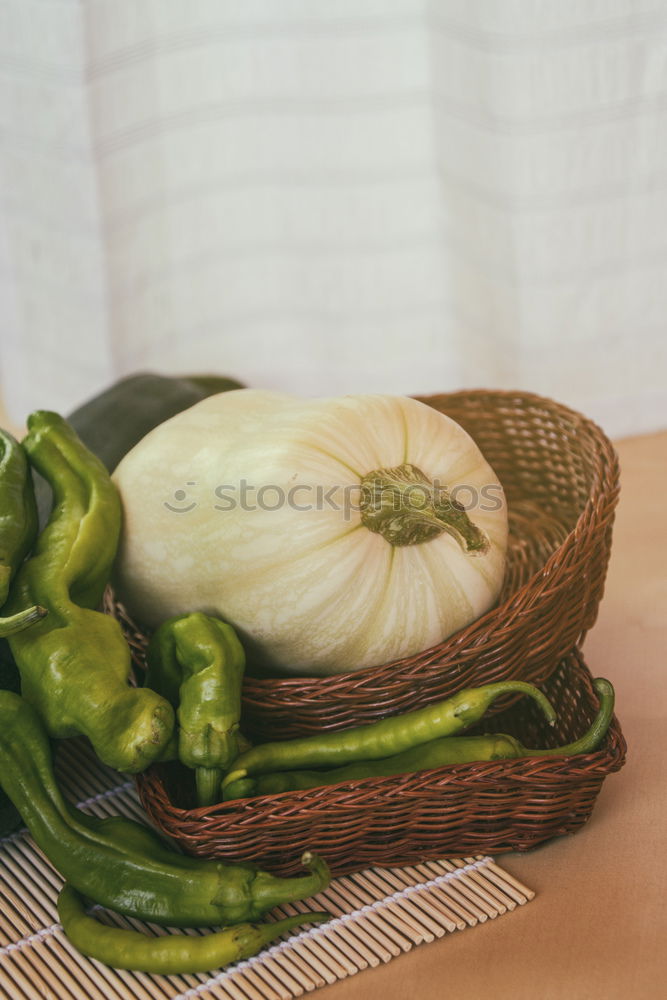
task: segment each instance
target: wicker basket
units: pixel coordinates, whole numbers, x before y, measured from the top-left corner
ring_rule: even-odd
[[[333,786],[232,801],[206,808],[186,808],[192,792],[192,773],[177,765],[157,765],[136,777],[141,800],[152,822],[190,854],[221,859],[244,859],[281,874],[297,873],[301,851],[308,848],[325,857],[336,875],[374,865],[402,865],[430,859],[529,849],[552,838],[574,832],[588,820],[605,776],[623,767],[627,747],[615,716],[603,745],[597,752],[569,757],[533,758],[452,766],[407,775],[350,781]],[[580,653],[574,652],[562,660],[542,688],[558,710],[558,725],[551,730],[531,700],[526,698],[490,720],[492,731],[512,733],[528,746],[558,746],[583,734],[598,708],[590,674]]]
[[[507,568],[503,589],[496,607],[437,646],[393,663],[326,678],[259,678],[247,676],[244,685],[244,729],[252,740],[280,739],[350,727],[423,706],[468,686],[510,678],[541,684],[594,623],[602,595],[610,550],[612,526],[620,486],[616,452],[602,431],[586,417],[547,398],[520,392],[474,390],[425,398],[421,400],[452,417],[472,435],[504,487],[508,504],[510,532]],[[126,629],[136,646],[140,663],[144,635],[126,619]],[[499,710],[507,706],[507,700],[495,706]]]

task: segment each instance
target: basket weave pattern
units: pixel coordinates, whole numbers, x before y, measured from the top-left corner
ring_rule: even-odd
[[[482,853],[493,855],[511,850],[526,850],[552,838],[574,832],[588,820],[605,776],[623,767],[627,746],[615,716],[603,745],[597,752],[570,757],[530,758],[459,765],[392,777],[370,778],[313,789],[232,801],[205,808],[186,808],[192,789],[192,775],[177,765],[158,765],[137,776],[139,795],[151,820],[191,855],[252,861],[283,875],[298,873],[301,850],[308,848],[323,855],[336,875],[373,865],[396,866],[431,859]],[[542,687],[558,711],[558,725],[551,730],[530,699],[524,699],[487,721],[487,728],[516,736],[527,746],[545,747],[561,745],[583,735],[593,718],[598,705],[589,670],[579,652],[564,658]]]

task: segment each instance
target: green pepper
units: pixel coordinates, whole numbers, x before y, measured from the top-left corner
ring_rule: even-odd
[[[255,920],[276,906],[313,895],[327,887],[331,875],[323,860],[305,851],[301,861],[311,872],[303,877],[281,878],[245,862],[233,864],[184,856],[168,848],[155,833],[140,823],[120,817],[101,819],[88,815],[64,800],[55,778],[48,739],[36,713],[22,697],[11,692],[0,692],[0,783],[20,813],[35,842],[65,880],[88,899],[127,916],[172,927],[216,926]]]
[[[530,696],[536,701],[551,724],[555,723],[555,713],[547,698],[534,686],[521,681],[503,681],[461,691],[450,698],[414,711],[351,729],[323,735],[257,745],[240,755],[222,782],[223,793],[233,782],[256,774],[313,767],[334,767],[356,762],[384,758],[440,737],[454,735],[478,722],[495,699],[506,694],[518,693]]]
[[[152,635],[147,650],[147,664],[146,685],[165,697],[176,710],[178,725],[178,756],[182,764],[194,769],[199,806],[214,804],[219,800],[219,790],[222,773],[239,753],[239,727],[241,712],[241,691],[245,661],[244,650],[232,627],[218,619],[198,612],[170,619],[160,625]]]
[[[592,683],[600,701],[598,713],[586,733],[578,739],[560,747],[545,749],[527,748],[513,736],[493,733],[469,736],[442,737],[380,760],[364,761],[325,770],[300,770],[261,774],[253,778],[243,778],[232,783],[225,789],[224,800],[307,789],[368,778],[396,775],[461,764],[528,757],[567,756],[592,752],[598,747],[606,734],[612,718],[614,705],[614,688],[605,678],[598,678]]]
[[[28,418],[28,433],[23,443],[31,462],[52,486],[54,505],[48,522],[39,536],[32,554],[18,570],[11,589],[8,607],[18,614],[36,603],[49,611],[46,618],[8,640],[21,676],[22,692],[40,714],[51,736],[87,735],[101,761],[121,771],[136,772],[161,755],[173,732],[175,721],[171,704],[151,690],[130,686],[131,652],[116,619],[97,611],[115,555],[120,531],[121,509],[118,493],[101,461],[86,449],[66,421],[54,412],[38,411]]]
[[[150,937],[135,930],[122,929],[101,924],[86,913],[81,896],[67,882],[60,892],[57,905],[58,913],[66,935],[81,953],[113,967],[164,975],[208,972],[252,956],[283,933],[305,923],[318,923],[330,917],[326,912],[299,913],[271,923],[240,923],[204,936],[177,935]]]
[[[11,581],[34,543],[37,533],[37,514],[34,494],[28,462],[22,446],[9,432],[0,429],[0,609],[7,600]],[[46,610],[36,604],[8,617],[0,617],[0,637],[5,637],[28,627],[46,615]]]

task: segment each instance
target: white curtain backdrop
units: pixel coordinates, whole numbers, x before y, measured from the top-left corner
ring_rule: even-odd
[[[0,152],[1,396],[15,421],[37,407],[67,411],[121,375],[144,369],[170,373],[212,369],[260,386],[314,394],[372,391],[412,394],[474,386],[529,389],[582,409],[615,435],[667,427],[667,7],[662,0],[0,0],[1,147]]]

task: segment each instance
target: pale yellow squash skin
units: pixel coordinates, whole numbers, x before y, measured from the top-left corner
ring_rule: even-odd
[[[198,610],[218,616],[235,626],[252,653],[283,673],[318,676],[353,671],[414,654],[441,641],[485,613],[497,599],[503,579],[507,540],[507,510],[501,484],[473,441],[457,423],[427,405],[407,397],[360,395],[322,399],[302,398],[261,390],[242,389],[210,397],[153,429],[121,462],[113,477],[123,499],[124,525],[114,580],[118,594],[136,620],[151,627],[172,616]],[[457,494],[466,505],[473,489],[480,499],[467,515],[486,535],[490,546],[485,554],[468,554],[448,532],[425,543],[395,547],[363,525],[358,508],[360,480],[366,473],[410,462],[443,486],[470,488]],[[241,504],[241,482],[245,482],[245,508]]]

